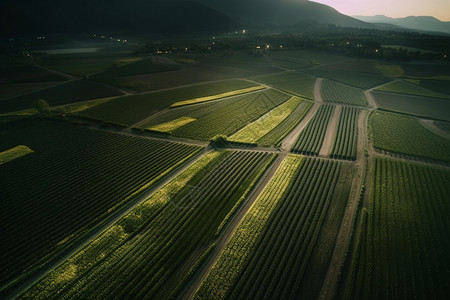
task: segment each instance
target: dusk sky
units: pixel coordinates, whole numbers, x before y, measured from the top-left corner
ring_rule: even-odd
[[[396,18],[410,16],[433,16],[443,21],[450,21],[450,0],[380,0],[375,1],[373,0],[312,0],[314,1],[328,5],[336,9],[340,12],[347,15],[362,15],[366,16],[379,15],[384,15]]]

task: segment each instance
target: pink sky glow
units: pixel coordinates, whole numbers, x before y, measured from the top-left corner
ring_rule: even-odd
[[[384,15],[389,17],[398,18],[410,16],[433,16],[443,21],[450,21],[450,0],[380,0],[313,0],[313,1],[331,6],[340,12],[347,15],[361,15],[365,16]]]

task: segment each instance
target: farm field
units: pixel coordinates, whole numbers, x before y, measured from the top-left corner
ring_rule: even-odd
[[[391,79],[387,77],[380,74],[372,73],[367,73],[363,70],[357,72],[353,71],[351,66],[349,71],[348,69],[342,70],[336,69],[340,67],[334,65],[336,64],[331,64],[325,68],[318,68],[306,69],[305,72],[309,73],[315,76],[324,78],[354,87],[363,89],[367,89],[389,82]],[[368,67],[370,71],[374,66],[370,65]],[[368,64],[361,63],[365,66]]]
[[[241,24],[229,32],[213,29],[213,20],[200,18],[184,23],[183,30],[204,22],[212,30],[200,35],[170,32],[171,26],[190,13],[188,8],[168,18],[168,33],[134,36],[125,27],[121,33],[93,32],[79,37],[38,34],[22,38],[1,40],[0,67],[0,174],[0,299],[391,299],[445,298],[448,287],[449,249],[448,227],[450,172],[450,65],[443,54],[448,38],[423,33],[381,32],[374,29],[349,29],[345,27],[302,23],[284,27]],[[416,49],[421,42],[427,49],[442,48],[439,52],[419,54],[381,46],[398,40]],[[47,100],[51,110],[35,109],[37,99]],[[132,3],[110,20],[126,19]],[[245,12],[245,3],[240,3],[239,12]]]
[[[255,143],[257,142],[268,133],[274,129],[290,115],[300,104],[302,100],[296,97],[292,97],[290,99],[261,117],[257,120],[249,124],[234,134],[229,137],[228,140],[237,142],[250,143]]]
[[[376,90],[380,91],[396,93],[413,95],[431,98],[439,98],[450,99],[450,95],[441,94],[425,88],[403,81],[397,81],[386,84],[380,87],[376,88]]]
[[[122,93],[112,88],[99,83],[87,80],[79,80],[66,83],[35,92],[1,101],[0,102],[0,113],[10,112],[33,108],[33,102],[40,99],[44,99],[51,106],[56,106],[100,98],[104,98],[122,95]]]
[[[24,61],[21,63],[9,65],[10,64],[0,65],[0,72],[3,74],[8,74],[7,76],[3,76],[0,79],[0,84],[18,84],[31,83],[54,82],[63,81],[67,80],[67,78],[52,72],[33,65],[27,61]]]
[[[256,84],[246,81],[233,79],[223,81],[199,84],[187,87],[183,87],[169,90],[121,97],[109,102],[84,111],[80,115],[91,118],[114,123],[130,126],[144,119],[157,112],[170,107],[174,103],[195,98],[204,97],[255,86]]]
[[[318,110],[314,116],[308,124],[302,131],[299,136],[296,142],[291,150],[292,152],[317,156],[321,148],[327,129],[327,127],[335,108],[334,106],[324,104],[320,106]]]
[[[196,61],[196,63],[188,64],[181,64],[177,65],[181,69],[168,72],[151,73],[121,77],[117,77],[117,82],[122,88],[132,90],[136,92],[144,92],[177,87],[211,81],[241,78],[251,78],[257,75],[278,72],[278,68],[268,65],[266,61],[262,64],[256,63],[234,63],[235,60],[241,60],[239,53],[229,56],[218,56],[214,53],[201,54],[201,59],[195,54],[184,55],[183,58]],[[244,55],[250,57],[250,60],[257,59],[252,56]],[[209,57],[213,57],[211,62]]]
[[[378,108],[389,111],[403,113],[446,121],[450,121],[450,100],[430,98],[382,92],[373,91],[373,94]]]
[[[228,136],[234,133],[249,123],[255,121],[272,109],[290,99],[291,97],[279,91],[270,89],[262,91],[234,97],[211,103],[205,103],[198,106],[188,106],[172,109],[152,119],[147,123],[143,124],[141,128],[147,128],[184,117],[188,117],[196,119],[197,121],[191,122],[172,131],[172,135],[183,137],[202,140],[208,140],[217,135],[224,135]]]
[[[386,299],[390,298],[405,299],[417,297],[441,299],[446,298],[450,285],[448,254],[450,250],[450,240],[447,233],[450,228],[448,220],[449,208],[448,203],[450,172],[446,169],[380,158],[375,158],[373,163],[370,199],[359,226],[351,263],[351,267],[345,290],[345,299]]]
[[[124,77],[131,76],[154,73],[174,71],[181,69],[172,61],[168,60],[169,63],[157,63],[154,59],[150,58],[146,58],[120,66],[110,68],[100,73],[96,74],[91,77],[92,79],[108,83],[109,84],[117,86],[122,87],[122,83],[121,78]]]
[[[393,113],[383,112],[372,112],[369,118],[371,133],[374,148],[387,151],[425,158],[450,162],[450,141],[430,131],[423,126],[417,118]]]
[[[323,276],[333,249],[337,233],[348,198],[349,186],[353,172],[350,164],[340,162],[290,155],[281,166],[234,234],[209,274],[200,287],[194,299],[260,299],[264,297],[271,299],[306,298],[310,299],[317,298],[323,280]]]
[[[143,58],[139,57],[132,57],[127,52],[123,52],[123,49],[116,49],[113,51],[104,51],[100,50],[94,52],[82,53],[49,54],[39,58],[39,62],[45,66],[59,71],[77,76],[87,76],[94,73],[98,73],[112,68],[116,68],[122,65],[134,62]]]
[[[196,98],[177,102],[171,105],[171,107],[178,107],[188,105],[196,104],[210,101],[217,100],[222,98],[234,96],[247,93],[252,92],[266,88],[263,86],[255,86],[253,87],[245,88],[232,91],[204,97]]]
[[[338,125],[337,132],[333,147],[331,151],[331,157],[355,160],[356,158],[356,147],[358,136],[358,129],[357,125],[358,119],[360,113],[360,109],[353,107],[343,107],[340,117]]]
[[[284,72],[282,73],[278,73],[258,76],[256,77],[251,77],[256,81],[261,82],[295,95],[309,99],[314,99],[314,88],[315,78],[311,76],[295,72]]]
[[[66,299],[84,297],[132,297],[139,298],[146,297],[162,299],[175,297],[194,271],[201,263],[205,255],[214,245],[214,240],[224,221],[233,212],[276,154],[234,151],[224,151],[220,153],[208,154],[170,183],[171,187],[163,187],[160,193],[151,197],[111,227],[110,231],[105,233],[50,274],[20,298],[40,298],[50,294],[64,295]],[[117,276],[123,280],[114,280]]]
[[[326,64],[335,62],[336,60],[347,59],[343,56],[339,55],[330,55],[326,53],[322,53],[317,51],[307,50],[294,50],[282,49],[284,50],[274,51],[270,52],[270,58],[272,62],[279,66],[283,68],[291,69],[302,69],[302,70],[306,67],[316,66],[322,64]]]
[[[11,97],[16,97],[16,96],[32,92],[38,90],[50,87],[54,85],[58,84],[58,82],[44,82],[40,83],[35,83],[13,84],[6,84],[0,85],[0,101],[4,100]]]
[[[14,159],[0,165],[1,215],[1,272],[0,281],[2,285],[9,280],[26,272],[41,264],[75,240],[84,232],[99,222],[106,216],[129,202],[138,194],[151,186],[169,172],[201,150],[202,147],[134,137],[87,129],[82,127],[47,121],[41,121],[0,133],[0,152],[9,151],[19,145],[30,153]]]
[[[365,106],[369,105],[363,91],[361,89],[352,87],[344,84],[329,80],[324,80],[322,84],[321,91],[322,96],[325,102],[339,103],[351,105]]]
[[[435,122],[434,124],[440,129],[448,134],[450,134],[450,123],[446,122]]]
[[[450,95],[450,78],[446,79],[448,80],[430,79],[419,80],[419,85],[424,88],[435,91],[435,92],[443,94]]]
[[[300,123],[311,108],[313,104],[307,101],[303,101],[293,110],[294,111],[273,129],[258,140],[258,144],[265,146],[280,146],[283,139]]]

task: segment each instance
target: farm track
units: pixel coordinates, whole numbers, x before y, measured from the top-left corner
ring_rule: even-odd
[[[337,132],[337,128],[339,120],[342,110],[342,105],[336,105],[333,115],[327,127],[327,131],[320,151],[318,156],[324,157],[328,157],[331,151],[332,146]]]
[[[4,299],[14,299],[34,284],[36,283],[52,270],[57,267],[88,244],[90,242],[111,226],[117,221],[147,199],[160,188],[175,178],[195,163],[212,149],[208,147],[201,152],[197,154],[184,163],[181,167],[173,170],[157,183],[148,188],[148,190],[144,191],[133,200],[106,218],[99,224],[92,228],[75,242],[70,245],[64,250],[50,260],[25,281],[4,296]]]
[[[371,88],[371,90],[368,90],[364,91],[364,93],[367,99],[369,108],[374,109],[378,108],[374,97]]]
[[[368,142],[367,128],[368,116],[367,111],[360,114],[358,121],[358,130],[357,157],[356,164],[358,169],[353,181],[348,202],[337,238],[334,250],[330,262],[330,264],[318,299],[334,299],[340,277],[350,245],[354,226],[362,190],[367,164],[364,153],[364,149]]]
[[[281,150],[284,151],[290,151],[290,150],[297,140],[301,132],[306,126],[312,118],[316,113],[320,105],[321,104],[315,103],[311,108],[308,113],[303,119],[287,136],[282,143]]]
[[[194,277],[181,294],[180,299],[192,299],[195,293],[211,270],[214,264],[221,254],[234,233],[243,220],[245,216],[252,208],[256,200],[273,176],[287,155],[287,152],[280,154],[266,171],[260,180],[256,183],[251,192],[241,207],[227,223],[227,224],[217,241],[215,248]]]
[[[315,102],[321,103],[325,103],[324,102],[321,92],[321,87],[324,79],[322,78],[317,78],[314,87],[314,92]]]

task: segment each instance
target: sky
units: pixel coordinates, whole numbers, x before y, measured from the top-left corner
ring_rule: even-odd
[[[409,16],[433,16],[443,21],[450,21],[450,0],[310,0],[313,1],[328,5],[334,8],[340,12],[347,15],[360,15],[364,16],[383,15],[390,17],[397,18]]]

